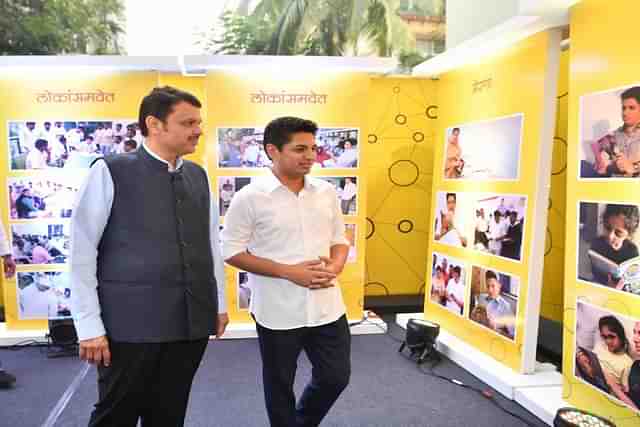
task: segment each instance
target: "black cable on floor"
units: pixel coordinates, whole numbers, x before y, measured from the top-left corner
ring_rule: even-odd
[[[422,374],[448,382],[460,387],[468,389],[477,393],[492,403],[492,404],[505,413],[521,421],[526,425],[530,427],[537,427],[535,424],[516,413],[503,406],[495,399],[495,395],[493,391],[489,389],[482,389],[466,384],[459,380],[442,375],[435,372],[435,367],[442,361],[439,353],[427,371],[423,368],[424,365],[416,364],[417,368]],[[390,333],[390,329],[388,326],[386,330],[379,325],[372,322],[369,322],[385,332],[386,336],[399,343],[403,343],[405,341],[394,336]],[[415,363],[415,360],[403,354],[404,358]],[[369,320],[365,317],[362,322],[363,323]]]

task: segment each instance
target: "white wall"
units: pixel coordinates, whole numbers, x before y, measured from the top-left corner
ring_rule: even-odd
[[[446,48],[449,49],[468,39],[494,27],[518,14],[520,0],[447,0],[446,6],[447,16]]]

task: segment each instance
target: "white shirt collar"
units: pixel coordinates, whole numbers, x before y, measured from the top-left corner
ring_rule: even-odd
[[[169,172],[173,172],[180,169],[183,165],[184,161],[181,157],[178,157],[176,161],[176,165],[175,170],[171,165],[171,164],[152,151],[144,142],[141,146],[145,149],[147,153],[157,160],[167,165]]]
[[[264,176],[262,182],[262,187],[265,191],[270,193],[281,187],[285,187],[279,179],[275,174],[271,168],[269,168],[269,173]],[[306,175],[304,178],[304,189],[308,191],[316,187],[317,183],[314,179]]]

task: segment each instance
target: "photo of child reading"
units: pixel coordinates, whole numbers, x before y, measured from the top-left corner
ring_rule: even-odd
[[[519,278],[492,270],[477,266],[473,266],[471,276],[471,293],[469,319],[494,331],[499,334],[512,340],[515,338],[515,332],[519,291]]]
[[[639,411],[640,391],[640,320],[625,317],[596,306],[588,304],[579,299],[577,306],[575,369],[575,376],[599,390],[622,402],[635,411]]]
[[[640,86],[634,86],[629,88],[584,96],[581,101],[581,149],[580,178],[631,178],[640,176]]]
[[[464,311],[465,293],[466,295],[465,280],[466,276],[463,263],[453,258],[436,253],[433,253],[433,260],[434,264],[432,269],[431,290],[430,294],[432,301],[444,307],[450,311],[458,315],[462,315]]]
[[[582,280],[616,289],[621,291],[640,295],[640,254],[638,250],[638,242],[635,234],[640,222],[640,209],[635,205],[613,204],[581,202],[579,214],[578,269],[578,278]]]

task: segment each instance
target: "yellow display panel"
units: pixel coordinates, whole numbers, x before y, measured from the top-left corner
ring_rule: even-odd
[[[630,427],[640,425],[639,400],[628,399],[634,396],[633,364],[640,365],[640,337],[635,329],[640,325],[640,292],[636,288],[632,269],[624,271],[621,266],[607,271],[607,263],[599,262],[598,253],[619,263],[631,259],[639,244],[637,233],[623,233],[634,228],[633,222],[619,220],[637,217],[639,200],[637,174],[629,169],[629,163],[617,160],[630,160],[633,168],[633,150],[637,145],[633,124],[636,120],[632,114],[624,118],[623,107],[632,113],[638,100],[632,97],[625,100],[622,95],[629,88],[640,86],[640,65],[632,48],[640,39],[629,17],[640,15],[640,3],[620,0],[604,2],[599,0],[584,0],[571,9],[571,29],[567,190],[564,337],[564,398],[573,405],[611,419],[618,427]],[[628,138],[622,138],[617,130],[627,122]],[[616,340],[620,340],[625,336],[629,344],[626,349],[621,349]],[[618,384],[631,387],[621,393]],[[622,325],[622,331],[612,324]],[[601,373],[607,380],[603,385]]]
[[[515,371],[532,372],[534,368],[542,274],[549,178],[551,165],[551,143],[555,111],[560,32],[552,31],[535,35],[489,59],[442,75],[437,85],[437,102],[440,107],[434,157],[433,189],[429,226],[432,231],[427,259],[425,316],[447,330]],[[515,219],[502,222],[502,215],[512,213]],[[456,267],[460,267],[460,281],[448,281],[456,276]],[[438,267],[448,273],[446,277],[439,276]],[[456,193],[455,200],[446,193]],[[513,232],[506,241],[507,231]]]
[[[69,217],[29,219],[19,219],[10,210],[8,186],[16,182],[49,185],[68,185],[77,189],[84,178],[87,169],[54,168],[46,169],[12,169],[12,166],[23,167],[29,163],[23,163],[12,149],[14,143],[10,128],[17,129],[15,124],[33,120],[40,127],[46,121],[67,121],[88,122],[111,121],[124,124],[136,121],[140,100],[157,83],[157,74],[148,72],[96,72],[63,67],[5,69],[0,76],[0,91],[5,97],[0,106],[0,136],[4,149],[0,151],[0,168],[3,178],[0,188],[0,212],[7,236],[11,239],[12,231],[41,234],[52,231],[51,227],[59,226],[54,232],[66,237],[70,223]],[[20,306],[16,279],[4,281],[2,292],[4,297],[6,324],[9,329],[47,329],[47,320],[32,318],[24,306]],[[50,277],[61,275],[52,274],[69,272],[68,262],[63,264],[59,263],[18,265],[18,274],[26,276],[30,273],[51,272]]]
[[[433,156],[438,108],[435,102],[437,81],[427,79],[404,78],[372,78],[368,106],[368,134],[363,149],[364,160],[363,169],[368,181],[366,274],[365,295],[391,295],[424,293],[425,262],[430,228],[427,224],[432,187]]]
[[[565,252],[564,248],[565,236],[567,156],[569,68],[569,50],[564,50],[560,56],[560,62],[557,95],[557,105],[555,131],[553,141],[553,148],[547,230],[545,246],[543,282],[541,302],[541,316],[559,323],[563,321],[564,301],[563,297],[564,287],[564,260]]]
[[[359,73],[337,72],[318,73],[313,70],[284,70],[262,72],[237,70],[232,72],[210,72],[206,78],[207,126],[206,162],[211,184],[217,191],[223,210],[235,191],[249,181],[250,177],[266,173],[266,160],[260,150],[261,132],[268,122],[280,116],[298,116],[316,121],[321,129],[316,139],[319,144],[333,147],[334,141],[357,137],[358,166],[353,168],[349,156],[336,153],[322,157],[324,167],[314,167],[312,175],[329,178],[335,183],[344,184],[346,177],[354,178],[357,185],[357,196],[353,202],[345,204],[345,223],[351,225],[346,236],[353,236],[352,261],[347,263],[339,279],[349,319],[362,318],[365,251],[367,191],[363,145],[367,144],[366,115],[370,80],[368,75]],[[246,306],[247,290],[241,285],[244,280],[238,270],[228,266],[226,271],[229,314],[232,322],[251,322]]]

